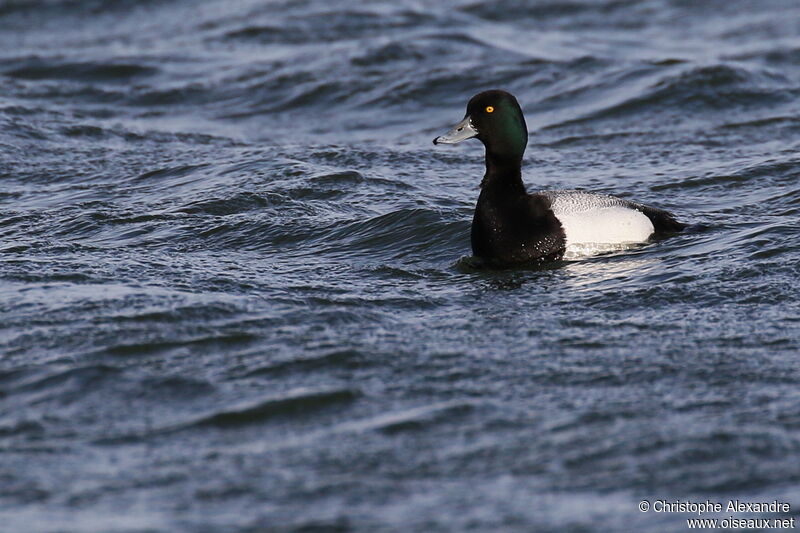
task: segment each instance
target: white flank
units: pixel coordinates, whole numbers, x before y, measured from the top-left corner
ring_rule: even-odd
[[[630,207],[628,202],[614,197],[574,191],[548,191],[546,194],[551,198],[553,212],[561,223],[566,235],[566,250],[565,257],[572,258],[623,249],[647,241],[654,231],[653,225],[649,218],[637,209]]]

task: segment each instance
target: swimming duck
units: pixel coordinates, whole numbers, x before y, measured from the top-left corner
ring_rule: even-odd
[[[528,138],[527,128],[520,106],[513,95],[500,89],[478,93],[468,102],[466,116],[447,133],[434,139],[434,144],[455,144],[474,137],[484,143],[486,172],[483,178],[471,228],[471,242],[474,255],[491,263],[505,265],[549,262],[562,259],[568,250],[594,249],[598,251],[621,248],[629,244],[647,242],[651,237],[681,231],[685,226],[666,211],[612,196],[575,190],[561,190],[527,193],[521,177],[521,164]]]

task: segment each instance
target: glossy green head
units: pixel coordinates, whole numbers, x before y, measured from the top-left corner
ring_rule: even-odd
[[[519,162],[522,158],[528,139],[527,127],[520,107],[515,97],[507,92],[499,90],[491,90],[477,94],[469,101],[465,118],[448,133],[434,139],[434,143],[454,144],[470,138],[475,137],[482,141],[487,151],[487,157],[500,161]]]

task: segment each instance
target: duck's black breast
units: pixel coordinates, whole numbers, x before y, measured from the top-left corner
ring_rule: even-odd
[[[566,240],[563,228],[551,209],[551,202],[546,196],[539,194],[509,194],[505,191],[489,187],[482,189],[474,214],[471,235],[473,255],[494,263],[508,265],[526,263],[536,264],[560,259],[565,252]]]

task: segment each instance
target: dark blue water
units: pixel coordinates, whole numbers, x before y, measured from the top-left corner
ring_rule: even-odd
[[[793,1],[572,0],[483,2],[468,0],[361,2],[220,0],[126,1],[11,0],[0,3],[0,518],[4,532],[480,531],[686,531],[685,514],[639,513],[640,499],[785,501],[800,510],[800,243],[800,5]],[[435,148],[430,141],[462,117],[469,96],[495,86],[517,94],[531,129],[524,174],[529,188],[582,188],[619,195],[670,210],[693,227],[682,235],[623,252],[533,269],[486,271],[470,262],[469,227],[483,169],[480,143]]]

